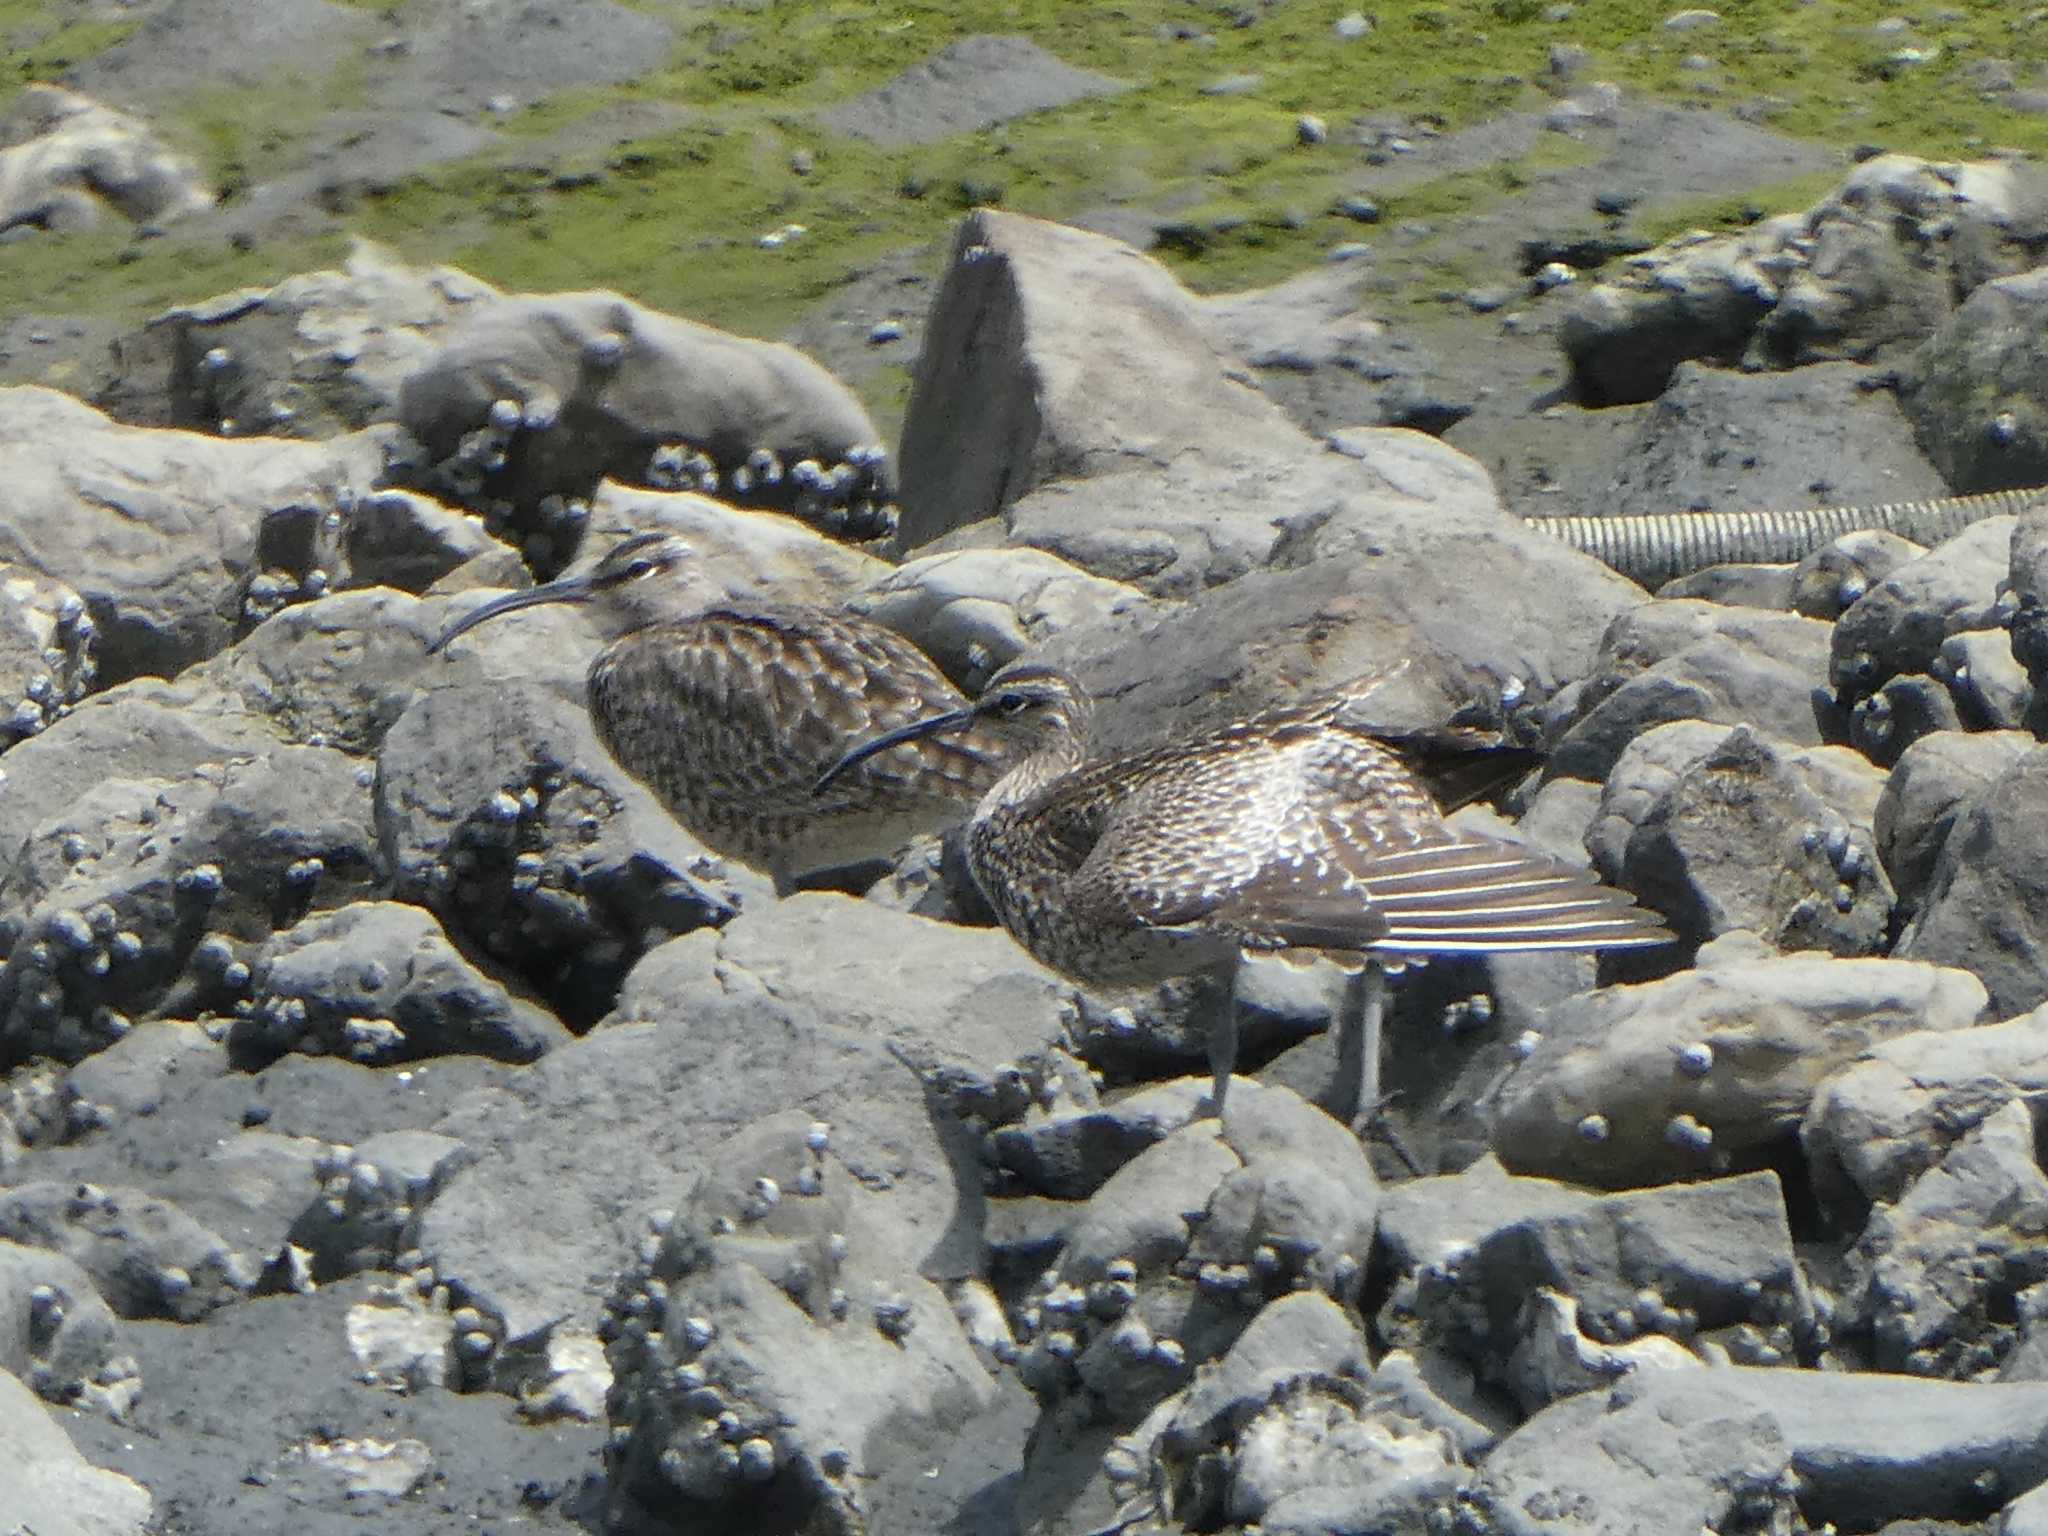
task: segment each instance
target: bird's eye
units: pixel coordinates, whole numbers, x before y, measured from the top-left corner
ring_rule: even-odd
[[[625,565],[620,578],[627,581],[637,580],[651,574],[658,568],[656,562],[647,558],[638,558]]]
[[[994,702],[993,708],[996,713],[1013,717],[1021,714],[1031,707],[1033,701],[1029,695],[1019,692],[1001,694]]]

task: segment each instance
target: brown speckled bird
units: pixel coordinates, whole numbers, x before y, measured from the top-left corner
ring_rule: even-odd
[[[1517,843],[1451,827],[1428,783],[1452,798],[1473,799],[1529,756],[1487,731],[1448,727],[1396,736],[1368,730],[1349,717],[1355,701],[1385,674],[1158,749],[1091,761],[1086,758],[1087,696],[1074,680],[1049,668],[1017,664],[992,679],[976,703],[891,730],[847,754],[823,779],[827,789],[874,753],[993,724],[1018,739],[1018,761],[981,799],[969,827],[968,858],[975,879],[1011,935],[1042,962],[1087,985],[1123,990],[1205,972],[1227,981],[1211,1032],[1212,1104],[1220,1112],[1236,1053],[1235,971],[1242,953],[1315,949],[1364,959],[1342,1019],[1358,1059],[1357,1113],[1376,1110],[1383,967],[1409,955],[1621,948],[1665,943],[1671,936],[1658,919],[1584,869]]]
[[[816,606],[731,600],[708,581],[687,542],[672,533],[651,530],[621,540],[587,573],[488,600],[451,623],[430,648],[437,652],[481,622],[548,602],[583,604],[611,642],[594,658],[586,686],[597,735],[621,766],[652,789],[678,821],[713,850],[763,869],[786,894],[800,875],[886,857],[915,836],[963,816],[1003,771],[1006,747],[991,726],[913,740],[874,756],[820,797],[817,779],[854,744],[938,713],[957,711],[967,702],[919,649],[891,630],[859,617]]]

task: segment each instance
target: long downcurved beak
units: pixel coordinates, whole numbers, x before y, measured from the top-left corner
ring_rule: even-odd
[[[873,756],[904,743],[964,727],[977,717],[975,708],[967,707],[914,722],[874,737],[848,751],[820,776],[814,787],[814,793],[822,794],[839,778]]]
[[[489,620],[520,609],[552,603],[576,603],[589,601],[592,593],[586,580],[568,577],[527,590],[508,593],[479,604],[448,625],[428,647],[428,655],[442,652],[460,635]]]

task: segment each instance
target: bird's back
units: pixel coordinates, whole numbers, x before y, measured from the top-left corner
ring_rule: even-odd
[[[813,793],[818,776],[854,743],[934,713],[960,707],[965,701],[921,651],[881,625],[823,608],[762,604],[719,607],[682,621],[653,625],[624,636],[600,654],[589,673],[589,703],[598,732],[612,754],[709,845],[766,868],[795,872],[882,856],[953,809],[964,813],[1002,771],[1001,748],[987,732],[972,730],[900,745],[865,762],[822,798]]]
[[[1045,960],[1084,979],[1130,981],[1172,974],[1238,949],[1312,948],[1412,953],[1513,948],[1589,948],[1651,940],[1662,928],[1584,870],[1519,845],[1452,829],[1401,748],[1346,720],[1339,699],[1274,710],[1171,746],[1081,765],[978,820],[969,847],[975,871],[1008,926]],[[1431,733],[1459,752],[1484,753],[1488,732]]]

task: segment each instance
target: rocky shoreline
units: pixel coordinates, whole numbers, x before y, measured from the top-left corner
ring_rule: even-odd
[[[1625,254],[1547,249],[1499,276],[1566,378],[1554,418],[1593,446],[1551,496],[1510,438],[1464,452],[1501,406],[1456,398],[1471,361],[1375,370],[1384,337],[1322,269],[1276,289],[1197,297],[1142,250],[1094,230],[983,208],[962,217],[929,291],[900,439],[820,360],[603,292],[520,294],[362,244],[342,267],[180,306],[118,342],[90,399],[37,384],[0,391],[0,1467],[0,1528],[89,1533],[493,1529],[1057,1536],[1111,1529],[1285,1534],[2048,1531],[2048,898],[2040,873],[2048,501],[1986,517],[1936,546],[1852,532],[1785,564],[1699,570],[1654,595],[1529,524],[1529,517],[1911,499],[2048,482],[2040,312],[2048,182],[2033,161],[1876,155],[1811,207]],[[1336,966],[1251,963],[1241,1073],[1222,1118],[1205,1117],[1199,997],[1081,994],[1001,933],[938,828],[879,877],[777,897],[763,873],[712,855],[599,745],[582,693],[598,636],[575,610],[538,607],[428,649],[478,594],[584,568],[626,533],[674,529],[731,594],[846,607],[899,630],[968,690],[1024,654],[1070,669],[1098,699],[1103,750],[1153,743],[1406,660],[1373,704],[1390,728],[1477,714],[1545,749],[1541,773],[1459,820],[1592,865],[1680,935],[1659,951],[1443,960],[1400,977],[1389,1017],[1386,1136],[1359,1141],[1337,1118]],[[1586,89],[1572,110],[1610,130],[1651,109]],[[905,133],[903,97],[880,97],[844,131]],[[968,48],[911,82],[937,90],[981,56]]]

